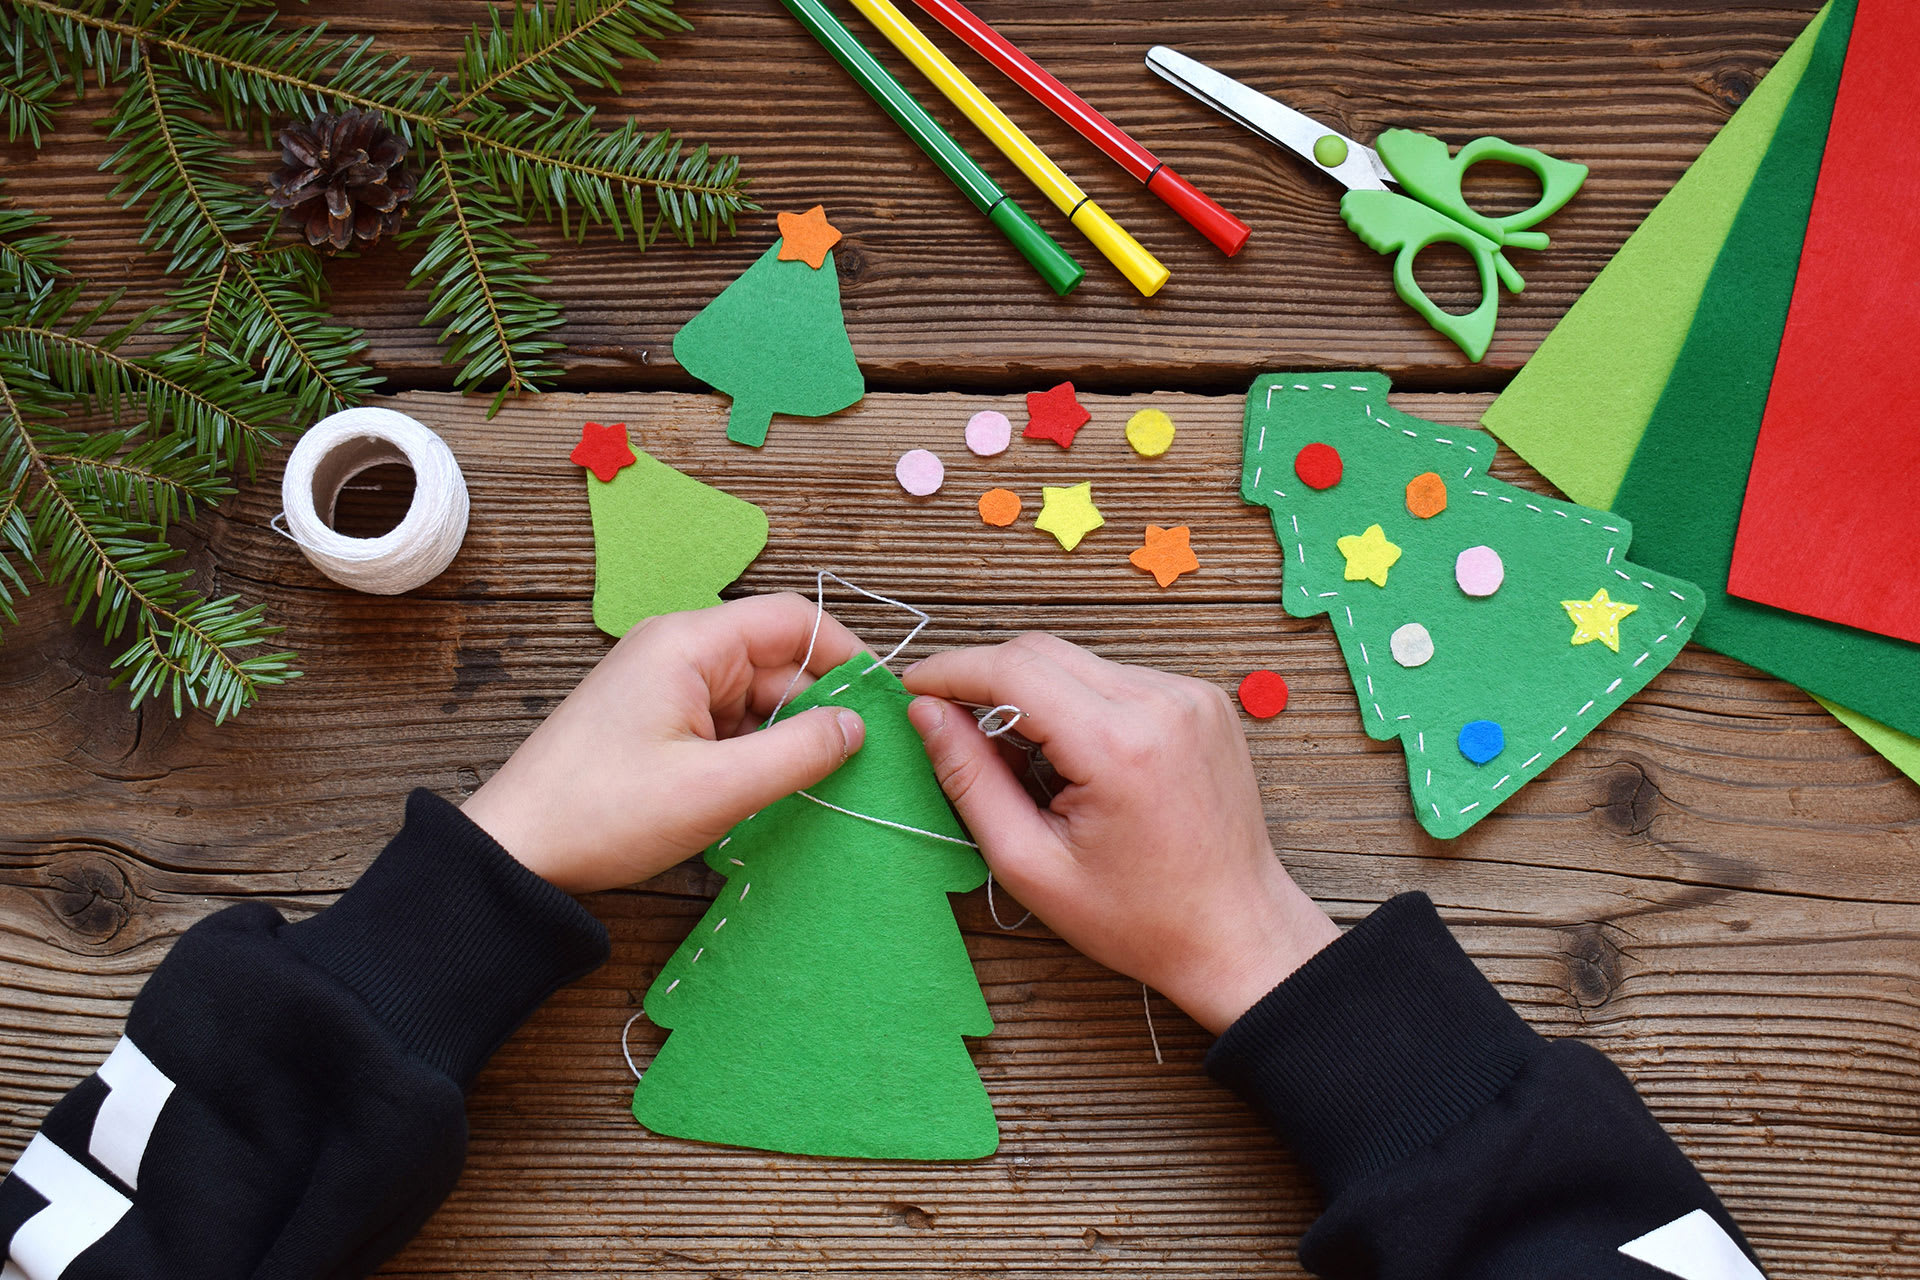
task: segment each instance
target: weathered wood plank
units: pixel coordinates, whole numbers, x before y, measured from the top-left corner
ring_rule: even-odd
[[[277,505],[277,467],[207,522],[201,565],[219,587],[268,601],[309,675],[230,726],[125,712],[94,637],[72,631],[40,595],[1,651],[0,821],[0,1159],[19,1150],[44,1107],[103,1057],[141,980],[190,922],[242,896],[301,913],[352,881],[391,829],[408,786],[470,791],[608,647],[589,620],[593,551],[580,472],[564,460],[582,418],[628,421],[641,446],[768,509],[775,536],[741,590],[811,589],[813,565],[930,607],[936,621],[914,653],[1046,627],[1122,660],[1155,663],[1230,685],[1252,664],[1284,670],[1296,692],[1285,716],[1248,727],[1277,845],[1304,886],[1346,922],[1406,888],[1428,891],[1503,992],[1543,1031],[1586,1037],[1621,1063],[1747,1226],[1774,1276],[1920,1276],[1920,996],[1912,964],[1920,934],[1920,794],[1797,691],[1696,648],[1498,814],[1450,844],[1428,840],[1407,813],[1403,756],[1362,734],[1336,644],[1323,624],[1280,614],[1281,560],[1263,515],[1236,499],[1240,398],[1163,395],[1090,399],[1095,417],[1070,455],[1025,442],[998,460],[974,459],[959,442],[966,415],[994,404],[1023,421],[1018,396],[880,394],[825,422],[779,419],[763,452],[726,445],[716,398],[657,393],[546,397],[485,420],[483,402],[417,394],[396,402],[448,438],[468,475],[475,511],[466,549],[445,576],[409,597],[376,600],[333,587],[265,526]],[[646,1135],[627,1119],[618,1030],[712,891],[706,872],[692,865],[591,903],[616,935],[614,962],[556,999],[501,1054],[473,1093],[474,1154],[463,1186],[391,1275],[655,1272],[690,1277],[779,1268],[837,1272],[1297,1274],[1291,1248],[1316,1211],[1313,1191],[1247,1112],[1198,1073],[1207,1038],[1157,995],[1151,1005],[1165,1064],[1155,1064],[1137,987],[1076,956],[1035,923],[1004,934],[977,893],[956,906],[1000,1030],[976,1047],[1006,1133],[999,1155],[967,1167],[838,1164],[715,1149]],[[985,529],[971,503],[992,482],[1021,490],[1090,477],[1109,523],[1071,556],[1028,527]],[[1147,520],[1190,522],[1204,568],[1163,593],[1124,561]],[[1165,459],[1143,462],[1119,438],[1126,416],[1149,402],[1172,412],[1181,434]],[[908,500],[892,481],[893,458],[916,444],[942,452],[949,483],[934,499]],[[1472,423],[1486,397],[1418,395],[1396,403],[1439,421]],[[835,605],[875,640],[899,626],[884,608]],[[631,1044],[644,1062],[661,1035],[641,1022]],[[1526,466],[1503,454],[1497,473],[1539,487]]]
[[[1097,389],[1232,391],[1257,367],[1381,367],[1431,387],[1492,388],[1517,367],[1807,21],[1816,0],[1687,8],[1645,0],[1592,4],[1477,0],[1424,10],[1312,0],[1267,4],[982,0],[980,13],[1256,228],[1248,249],[1229,262],[1096,151],[943,33],[938,37],[1023,127],[1175,272],[1156,299],[1142,300],[888,48],[880,56],[1090,271],[1073,297],[1057,300],[773,0],[716,0],[686,7],[697,29],[659,41],[660,64],[632,67],[623,92],[601,100],[609,119],[632,115],[743,156],[767,211],[825,203],[848,236],[837,252],[853,343],[877,388],[1006,389],[1066,370]],[[1358,244],[1338,218],[1336,189],[1289,157],[1220,120],[1147,72],[1140,58],[1154,42],[1180,46],[1364,140],[1390,125],[1427,129],[1457,144],[1489,132],[1591,164],[1594,176],[1577,200],[1552,221],[1553,249],[1520,257],[1528,291],[1502,300],[1503,326],[1485,365],[1474,368],[1396,300],[1387,263]],[[690,387],[670,357],[672,333],[759,254],[775,235],[770,213],[748,217],[738,240],[710,250],[665,245],[643,256],[601,234],[578,246],[543,232],[555,294],[568,305],[569,386]],[[135,247],[140,219],[109,204],[108,143],[89,123],[103,109],[94,101],[64,117],[50,147],[28,167],[24,147],[0,149],[10,196],[58,217],[79,274],[131,288],[128,306],[160,297],[159,260]],[[424,296],[403,291],[407,256],[382,249],[331,268],[339,315],[369,330],[375,363],[403,386],[450,386],[422,318]],[[324,19],[446,68],[480,6],[446,0],[404,6],[344,0],[293,21]]]

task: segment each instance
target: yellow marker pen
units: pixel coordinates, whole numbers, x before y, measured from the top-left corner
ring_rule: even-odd
[[[1008,157],[1144,296],[1153,296],[1165,283],[1171,273],[1088,196],[1068,176],[890,1],[886,0],[853,0],[855,7]]]

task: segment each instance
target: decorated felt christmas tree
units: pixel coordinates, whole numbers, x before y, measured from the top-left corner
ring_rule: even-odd
[[[887,669],[863,654],[820,678],[784,714],[820,705],[852,706],[866,722],[865,745],[831,777],[748,818],[706,854],[708,864],[727,878],[711,908],[658,975],[644,1001],[646,1015],[670,1033],[634,1092],[633,1115],[655,1132],[718,1143],[813,1155],[937,1160],[977,1158],[996,1150],[998,1135],[992,1108],[962,1036],[987,1036],[993,1026],[947,896],[983,885],[987,870],[949,806],[905,710],[911,698]]]
[[[587,483],[596,550],[594,621],[604,631],[617,638],[645,617],[716,605],[719,591],[738,578],[766,545],[769,525],[765,512],[752,504],[707,485],[630,446],[625,424],[588,423],[569,459],[589,470]]]
[[[831,246],[841,238],[818,205],[805,215],[779,214],[782,238],[675,335],[673,348],[676,359],[692,374],[733,398],[727,438],[756,448],[764,443],[773,413],[818,417],[849,407],[864,395],[865,384],[846,333]]]
[[[1293,617],[1328,614],[1353,680],[1365,729],[1376,739],[1402,739],[1416,814],[1427,830],[1442,839],[1460,834],[1550,765],[1671,661],[1702,616],[1699,588],[1629,562],[1630,524],[1610,513],[1556,501],[1490,478],[1496,443],[1483,432],[1414,419],[1387,406],[1388,380],[1377,373],[1266,375],[1254,383],[1245,414],[1243,499],[1269,508],[1285,562],[1283,603]]]

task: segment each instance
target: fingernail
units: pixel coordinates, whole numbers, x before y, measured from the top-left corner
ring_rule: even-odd
[[[835,718],[843,739],[843,760],[849,757],[860,749],[864,742],[864,723],[858,714],[850,710],[842,709],[835,712]]]
[[[923,664],[924,660],[920,660],[913,663],[906,668],[902,677],[910,676]]]
[[[908,710],[909,719],[923,735],[935,734],[943,727],[945,718],[945,707],[941,700],[930,697],[918,697],[910,704]]]

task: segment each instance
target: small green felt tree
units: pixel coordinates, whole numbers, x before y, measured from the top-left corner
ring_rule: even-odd
[[[706,862],[727,878],[713,905],[660,973],[645,998],[645,1014],[670,1034],[634,1092],[633,1115],[657,1133],[739,1146],[823,1156],[940,1160],[977,1158],[995,1151],[999,1137],[991,1105],[962,1037],[988,1035],[993,1025],[946,895],[980,887],[988,872],[948,805],[905,709],[911,699],[891,673],[863,654],[822,677],[785,714],[824,704],[854,707],[866,721],[866,744],[827,781],[756,813],[708,852]]]
[[[847,408],[864,396],[865,384],[844,325],[837,277],[831,251],[817,269],[802,259],[782,259],[780,240],[675,335],[674,356],[692,374],[733,398],[727,438],[756,448],[763,444],[774,413],[819,417]]]
[[[1703,613],[1699,588],[1627,561],[1632,527],[1616,515],[1544,497],[1489,477],[1496,442],[1481,431],[1426,422],[1388,407],[1389,380],[1376,372],[1265,375],[1252,386],[1245,415],[1243,498],[1269,508],[1285,561],[1284,604],[1293,617],[1328,614],[1358,694],[1364,727],[1377,740],[1402,739],[1417,817],[1428,831],[1442,839],[1459,835],[1559,758],[1676,656]]]

